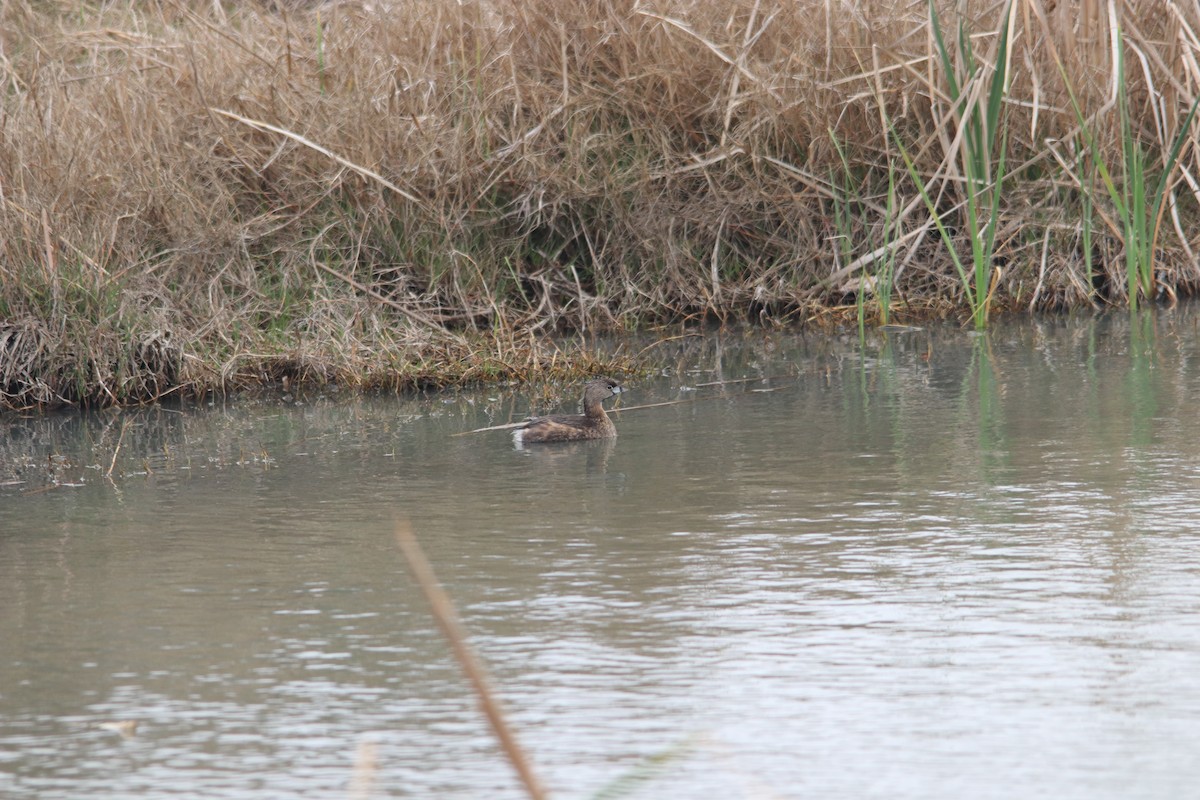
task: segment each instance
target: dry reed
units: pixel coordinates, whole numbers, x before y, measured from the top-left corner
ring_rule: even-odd
[[[911,180],[900,175],[896,220],[883,213],[893,150],[883,120],[895,125],[966,253],[955,110],[938,68],[927,6],[907,0],[563,3],[549,0],[448,3],[437,0],[266,6],[176,1],[98,4],[13,0],[0,10],[0,407],[125,403],[282,378],[388,388],[567,373],[584,347],[557,348],[549,334],[625,329],[667,319],[800,319],[844,306],[872,286],[872,269],[884,252],[894,252],[896,309],[902,318],[933,309],[963,310],[963,288]],[[1147,0],[1019,0],[1003,118],[1009,151],[996,235],[995,306],[1053,308],[1126,302],[1121,231],[1100,197],[1092,228],[1086,148],[1051,51],[1063,59],[1099,148],[1122,152],[1114,86],[1126,83],[1135,134],[1158,167],[1200,84],[1200,11]],[[1188,140],[1159,238],[1157,283],[1172,297],[1200,286],[1195,249],[1199,149]],[[937,3],[946,25],[962,21],[977,58],[990,52],[1004,3]],[[1127,75],[1114,75],[1114,20],[1125,33]],[[854,182],[837,181],[840,141]],[[582,371],[613,371],[593,355]],[[836,204],[855,212],[834,225]]]
[[[419,544],[407,520],[397,520],[394,529],[395,538],[409,569],[430,606],[433,616],[470,684],[484,714],[505,756],[512,765],[531,800],[542,800],[548,795],[533,770],[530,760],[516,738],[502,707],[492,688],[486,669],[472,649],[453,603],[438,581],[432,567]]]

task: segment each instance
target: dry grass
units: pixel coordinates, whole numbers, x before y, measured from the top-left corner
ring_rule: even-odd
[[[551,332],[611,330],[692,317],[797,318],[851,301],[881,246],[897,248],[897,314],[961,303],[962,288],[912,185],[902,180],[899,223],[883,231],[890,145],[882,121],[885,107],[951,217],[961,198],[954,117],[934,57],[924,3],[765,0],[567,4],[549,0],[454,3],[431,0],[273,7],[197,2],[80,4],[14,0],[0,10],[0,406],[121,403],[280,377],[384,387],[525,376],[566,369],[576,355],[546,344]],[[1125,302],[1120,233],[1097,204],[1091,251],[1083,249],[1081,139],[1051,52],[1059,52],[1104,149],[1121,153],[1113,81],[1127,81],[1138,135],[1158,162],[1197,90],[1200,12],[1146,0],[1115,3],[1017,0],[1019,21],[1005,108],[1009,153],[997,242],[998,306],[1039,308]],[[1172,295],[1200,285],[1194,249],[1198,152],[1189,141],[1159,244],[1159,281]],[[973,47],[986,59],[1003,8],[972,3]],[[1110,34],[1118,18],[1128,38],[1127,76],[1114,76]],[[846,147],[856,184],[853,197],[838,196],[836,138]],[[835,199],[855,210],[849,234],[832,224]],[[950,3],[941,3],[943,21],[957,20]]]

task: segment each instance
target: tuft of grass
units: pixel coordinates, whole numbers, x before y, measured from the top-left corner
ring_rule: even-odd
[[[1121,164],[1125,179],[1119,191],[1104,161],[1094,146],[1095,139],[1087,129],[1086,120],[1079,116],[1081,126],[1089,142],[1097,168],[1122,225],[1124,236],[1128,298],[1131,308],[1136,309],[1139,295],[1151,300],[1154,295],[1154,276],[1155,250],[1171,175],[1183,145],[1190,133],[1192,121],[1200,104],[1200,95],[1191,105],[1168,152],[1154,188],[1147,194],[1149,179],[1148,155],[1134,130],[1130,109],[1127,84],[1124,80],[1116,82],[1121,136]],[[1127,46],[1120,25],[1116,22],[1114,29],[1117,74],[1124,74],[1124,54]],[[1078,114],[1078,105],[1073,103],[1073,107]]]
[[[1055,66],[1067,92],[1085,149],[1111,203],[1117,221],[1108,223],[1123,244],[1127,299],[1131,309],[1136,311],[1140,298],[1153,299],[1155,287],[1156,250],[1173,174],[1184,146],[1191,136],[1192,124],[1200,104],[1200,94],[1190,101],[1190,105],[1169,145],[1162,139],[1164,148],[1157,182],[1150,191],[1150,156],[1143,145],[1130,105],[1129,86],[1125,70],[1125,54],[1129,44],[1115,6],[1109,5],[1109,27],[1113,65],[1113,91],[1117,110],[1119,147],[1115,154],[1103,146],[1094,121],[1086,115],[1067,64],[1054,46],[1051,51]],[[1090,260],[1091,214],[1097,194],[1094,180],[1083,181],[1072,175],[1086,196],[1084,219],[1085,256]],[[1146,103],[1151,120],[1162,136],[1169,128],[1166,106],[1152,101]],[[1045,29],[1046,18],[1039,13],[1038,17]],[[1109,167],[1114,163],[1120,164],[1120,172]],[[1151,95],[1157,93],[1151,85]]]
[[[954,265],[976,330],[986,327],[992,297],[995,244],[1008,148],[1007,126],[1002,126],[1002,111],[1007,91],[1012,32],[1016,24],[1016,4],[1010,1],[1002,14],[998,39],[988,64],[977,59],[966,22],[960,15],[957,30],[957,48],[953,53],[946,42],[936,3],[929,0],[930,26],[955,122],[954,138],[943,163],[959,162],[965,215],[964,228],[970,245],[972,270],[968,271],[957,251],[957,242],[948,229],[930,191],[930,183],[922,178],[913,159],[893,127],[891,133],[910,175],[934,221]]]
[[[857,188],[849,158],[843,145],[831,130],[830,137],[837,154],[841,169],[840,177],[831,177],[830,184],[833,188],[834,221],[838,236],[840,256],[837,266],[839,274],[850,271],[850,264],[859,265],[860,272],[855,293],[855,308],[860,336],[864,336],[869,297],[874,301],[874,316],[881,327],[890,324],[894,292],[897,240],[896,177],[894,163],[889,153],[887,173],[887,188],[879,226],[880,236],[865,235],[868,252],[860,258],[854,258],[857,219],[879,209],[864,200]],[[874,272],[867,271],[874,265]]]

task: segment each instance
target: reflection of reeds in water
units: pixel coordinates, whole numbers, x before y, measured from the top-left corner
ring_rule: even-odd
[[[395,523],[395,538],[413,575],[429,603],[435,619],[475,692],[484,713],[505,755],[516,771],[529,796],[537,800],[547,796],[507,721],[499,702],[492,691],[485,667],[470,648],[466,634],[452,602],[438,582],[432,568],[419,545],[407,520]]]

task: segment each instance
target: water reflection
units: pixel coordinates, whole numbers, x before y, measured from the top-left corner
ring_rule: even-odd
[[[617,414],[618,439],[515,450],[508,432],[453,435],[576,401],[577,387],[350,400],[317,397],[206,407],[4,421],[0,439],[0,792],[22,797],[159,796],[343,797],[360,740],[378,742],[379,796],[520,797],[396,552],[389,532],[395,516],[409,517],[493,671],[524,740],[553,788],[577,797],[595,791],[644,759],[678,748],[659,775],[632,788],[632,797],[995,797],[1042,793],[1065,797],[1179,797],[1200,777],[1190,745],[1200,701],[1200,556],[1195,521],[1200,459],[1189,412],[1200,378],[1195,314],[1001,323],[982,338],[949,326],[856,339],[750,332],[673,340],[659,347],[660,375],[636,383],[621,405],[681,402]],[[99,724],[138,720],[131,739]]]

